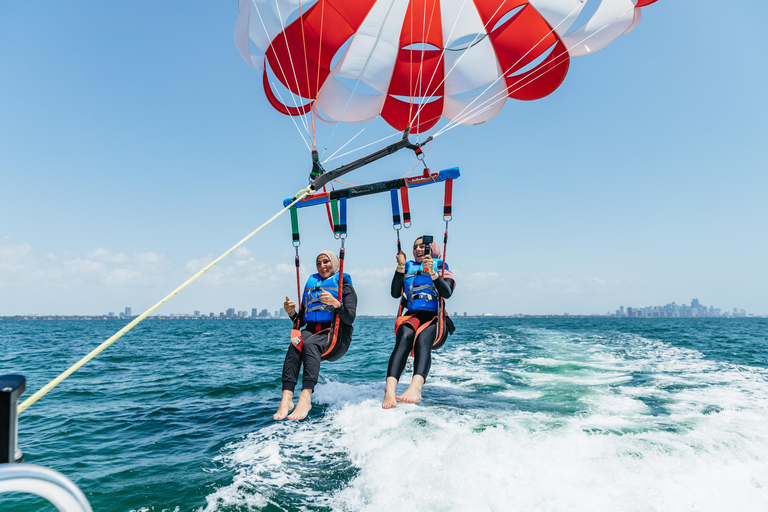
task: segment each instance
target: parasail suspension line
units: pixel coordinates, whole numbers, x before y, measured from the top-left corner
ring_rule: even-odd
[[[407,185],[400,188],[400,194],[402,203],[403,215],[403,227],[407,229],[411,226],[411,216],[410,212],[409,199],[408,187]]]
[[[398,133],[394,133],[382,138],[359,147],[355,149],[348,151],[340,155],[336,156],[338,152],[342,150],[347,145],[356,137],[369,126],[367,126],[356,135],[330,156],[330,157],[323,161],[323,163],[327,163],[333,160],[340,158],[369,147],[390,139],[401,134]]]
[[[332,230],[335,237],[338,236],[339,230],[339,216],[338,199],[332,199],[330,202],[330,209],[332,216]]]
[[[292,233],[292,244],[295,249],[295,265],[297,281],[297,304],[299,311],[301,308],[301,302],[302,296],[301,292],[300,269],[299,245],[301,245],[298,221],[298,215],[296,206],[291,206],[290,209]],[[299,321],[297,318],[295,328],[298,329]]]
[[[335,124],[334,128],[329,138],[324,147],[323,156],[334,137],[339,125],[343,119],[347,109],[351,102],[351,101],[355,94],[362,77],[365,72],[378,45],[383,31],[389,17],[396,2],[393,0],[390,4],[386,14],[382,21],[372,48],[365,62],[355,83],[355,86],[350,94],[349,98],[338,120]]]
[[[533,46],[530,50],[517,61],[517,63],[513,64],[496,80],[471,102],[451,121],[432,136],[434,138],[448,131],[482,113],[501,101],[505,101],[509,94],[510,89],[518,85],[520,80],[508,86],[502,91],[487,99],[469,111],[467,115],[461,117],[483,94],[489,90],[518,64],[536,46]],[[633,6],[608,21],[600,28],[576,43],[556,57],[556,59],[568,55],[571,49],[580,45],[609,27],[612,23],[625,15],[634,9]],[[562,61],[554,66],[538,74],[512,91],[515,92],[539,79],[554,69],[562,64]],[[559,25],[552,28],[545,38],[554,32]],[[572,15],[579,7],[578,5],[571,13]],[[564,18],[563,22],[569,18]],[[544,38],[538,42],[543,42]]]
[[[248,0],[254,8],[255,8],[265,34],[269,34],[257,4],[254,0]],[[284,70],[279,58],[275,55],[280,70],[284,77],[287,76]],[[295,98],[292,91],[288,90],[291,95],[291,98],[294,104],[294,107],[298,108],[298,103]],[[309,130],[303,115],[302,117],[302,123],[308,135],[309,135]],[[309,146],[294,120],[295,125],[306,145]],[[282,16],[280,15],[280,20],[283,33],[285,29],[282,22]],[[281,96],[277,90],[275,90],[280,98],[280,101],[287,105],[283,100]],[[295,68],[294,70],[294,77],[296,82],[299,82],[295,77]],[[266,66],[264,72],[266,78]],[[291,64],[293,67],[292,58],[291,60]],[[279,6],[276,5],[278,8],[279,11]]]
[[[18,406],[17,412],[21,413],[45,395],[65,379],[116,341],[166,302],[201,276],[211,268],[246,242],[265,227],[271,223],[310,193],[311,189],[307,188],[299,191],[293,201],[260,226],[191,277],[108,339],[64,372],[44,386]]]
[[[281,25],[281,31],[287,49],[295,86],[298,91],[300,91],[300,87],[298,81],[289,43],[286,32],[286,26],[285,26],[279,4],[279,2],[275,2],[275,6],[277,10],[278,18]],[[309,135],[309,127],[306,122],[305,116],[302,116],[302,120]],[[304,52],[305,64],[306,67],[306,52]],[[312,138],[313,148],[314,146],[314,133]],[[281,67],[281,72],[282,70],[282,64]],[[300,97],[302,96],[296,94]]]
[[[443,261],[446,261],[447,255],[448,229],[449,223],[452,219],[452,197],[453,179],[449,179],[445,181],[444,209],[443,214],[443,219],[445,222],[444,243],[443,252]],[[440,276],[444,278],[445,270],[445,266],[444,264]]]
[[[391,201],[393,216],[393,228],[396,232],[397,238],[397,247],[398,253],[402,251],[400,236],[400,229],[402,229],[402,225],[399,206],[398,193],[397,189],[394,188],[390,190]]]
[[[324,161],[325,164],[330,161],[335,159],[334,157],[367,129],[371,125],[373,121],[371,121],[356,134],[345,143],[337,150],[326,159]],[[357,151],[364,148],[378,143],[391,138],[398,135],[397,133],[394,133],[377,141],[351,151],[341,156]]]

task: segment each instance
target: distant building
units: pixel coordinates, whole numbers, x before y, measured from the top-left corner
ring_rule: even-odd
[[[235,308],[228,308],[226,311],[226,317],[228,318],[232,318],[236,316]]]
[[[274,318],[275,316],[276,318],[280,316],[280,312],[279,310],[275,310],[274,314]]]
[[[258,309],[256,308],[252,308],[251,313],[251,317],[255,318],[256,317],[258,316]]]
[[[259,314],[260,317],[268,317],[270,316],[268,310],[263,308]]]
[[[237,312],[237,317],[240,318],[247,318],[247,312],[246,310],[242,310]]]
[[[200,311],[198,310],[194,310],[193,312],[193,316],[198,317],[200,316]]]
[[[131,317],[132,315],[132,308],[130,307],[126,307],[124,313],[125,316],[127,317]]]

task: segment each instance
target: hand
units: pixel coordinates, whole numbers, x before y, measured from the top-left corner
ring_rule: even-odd
[[[294,302],[290,301],[289,297],[286,296],[286,298],[284,304],[284,309],[289,316],[293,316],[296,310],[296,305]]]
[[[397,264],[400,265],[405,265],[407,258],[404,252],[400,251],[399,251],[396,256]]]
[[[433,271],[433,265],[434,263],[432,258],[431,255],[425,255],[422,259],[422,267],[424,272],[429,274],[432,275]]]
[[[325,291],[320,294],[320,300],[323,304],[330,305],[335,309],[341,307],[341,302],[335,299],[329,292]]]

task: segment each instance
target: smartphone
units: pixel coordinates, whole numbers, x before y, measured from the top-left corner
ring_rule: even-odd
[[[424,255],[430,255],[431,249],[431,245],[433,241],[433,237],[428,235],[425,235],[421,237],[424,245]]]

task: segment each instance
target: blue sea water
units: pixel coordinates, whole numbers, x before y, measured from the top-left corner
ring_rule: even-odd
[[[469,511],[768,511],[768,321],[763,319],[457,319],[457,332],[435,356],[422,403],[385,411],[380,408],[387,361],[393,342],[392,319],[358,319],[351,351],[337,363],[324,363],[309,419],[300,422],[271,420],[280,398],[280,372],[288,338],[288,321],[228,320],[147,320],[19,416],[19,442],[29,462],[59,470],[81,486],[96,511]],[[56,320],[10,321],[0,321],[0,372],[25,374],[30,395],[120,328],[121,321]],[[55,511],[43,500],[24,495],[0,495],[0,511]]]

